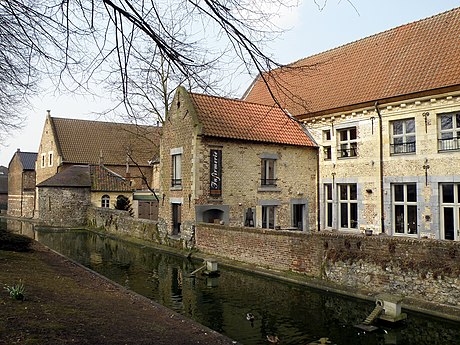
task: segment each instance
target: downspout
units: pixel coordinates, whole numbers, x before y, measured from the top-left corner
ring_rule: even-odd
[[[318,147],[316,155],[317,155],[317,230],[319,233],[320,229],[320,216],[321,218],[320,203],[320,165],[319,158],[320,160],[319,149],[320,151],[319,147]]]
[[[383,144],[382,140],[383,136],[383,131],[382,116],[378,107],[378,101],[376,101],[374,106],[379,118],[379,172],[380,194],[380,202],[381,224],[381,232],[385,234],[384,211],[384,192],[383,169]]]
[[[23,217],[23,199],[24,195],[23,191],[24,187],[24,171],[22,171],[21,174],[21,190],[20,207],[20,217]]]

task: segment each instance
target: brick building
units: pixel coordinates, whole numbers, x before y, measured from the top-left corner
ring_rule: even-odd
[[[39,148],[37,164],[37,175],[36,179],[38,184],[73,165],[103,165],[109,170],[129,180],[133,191],[134,204],[136,208],[136,213],[139,217],[148,218],[152,217],[152,213],[142,214],[142,210],[152,208],[151,204],[157,205],[156,199],[150,191],[149,186],[154,190],[158,188],[158,178],[154,173],[158,174],[157,164],[159,152],[159,138],[161,131],[161,127],[108,122],[69,119],[52,117],[48,114],[45,121]]]
[[[321,147],[319,167],[320,175],[320,229],[337,229],[341,231],[356,232],[367,228],[392,235],[418,238],[425,237],[450,240],[460,239],[460,72],[460,7],[435,16],[389,30],[298,61],[286,68],[277,69],[266,75],[271,88],[283,106],[304,123]],[[245,100],[271,105],[273,101],[264,82],[258,78],[244,95]]]
[[[8,215],[16,217],[23,217],[32,218],[34,215],[35,191],[35,180],[36,176],[35,171],[35,164],[38,153],[22,152],[18,149],[15,153],[10,161],[8,168]]]
[[[8,168],[4,167],[5,166],[0,166],[0,212],[6,212],[8,203]]]
[[[316,144],[301,125],[278,108],[234,100],[189,93],[180,86],[177,91],[163,128],[160,153],[161,188],[160,195],[159,228],[162,232],[177,238],[188,240],[192,237],[195,222],[221,223],[232,226],[252,226],[277,229],[293,229],[305,231],[316,229],[316,203],[317,151]]]
[[[39,218],[41,222],[55,226],[76,226],[86,224],[87,216],[87,208],[91,205],[104,208],[114,208],[118,197],[122,196],[128,199],[132,199],[132,190],[129,181],[111,171],[105,167],[100,165],[72,165],[61,171],[37,185],[37,207]]]

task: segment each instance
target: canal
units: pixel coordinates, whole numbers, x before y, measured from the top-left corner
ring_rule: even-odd
[[[395,328],[385,324],[377,331],[370,333],[363,332],[353,326],[362,322],[374,307],[373,303],[349,298],[312,289],[229,268],[219,267],[220,277],[212,278],[198,274],[193,278],[188,274],[203,264],[155,249],[124,241],[102,234],[86,231],[62,231],[43,228],[33,228],[30,224],[14,225],[15,231],[32,237],[47,246],[120,284],[243,344],[268,344],[267,335],[277,335],[281,344],[293,344],[304,345],[327,337],[332,344],[342,345],[355,344],[402,344],[406,345],[437,344],[460,344],[460,324],[446,320],[408,312],[408,319]],[[246,318],[247,313],[254,314],[254,321],[250,322]]]

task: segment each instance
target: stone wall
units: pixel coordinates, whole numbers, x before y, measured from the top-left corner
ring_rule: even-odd
[[[68,226],[73,227],[85,225],[87,220],[87,210],[90,204],[90,188],[52,187],[39,187],[37,193],[37,203],[40,223],[53,226],[60,226],[64,227]]]
[[[135,218],[129,216],[128,212],[119,210],[96,207],[90,207],[87,214],[89,227],[99,228],[114,234],[123,235],[127,235],[132,237],[155,242],[156,243],[170,245],[167,234],[158,232],[157,222],[151,220]]]
[[[359,289],[373,293],[387,292],[421,300],[460,307],[460,291],[458,287],[460,283],[460,243],[456,242],[419,239],[393,238],[389,236],[367,236],[356,234],[345,234],[338,232],[330,232],[306,233],[248,228],[235,228],[219,225],[199,223],[196,228],[196,247],[206,253],[281,271],[291,271],[318,278],[347,287]]]

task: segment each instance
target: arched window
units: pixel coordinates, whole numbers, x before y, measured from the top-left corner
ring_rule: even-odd
[[[101,199],[101,207],[104,208],[109,208],[110,202],[110,197],[107,195],[103,195]]]

